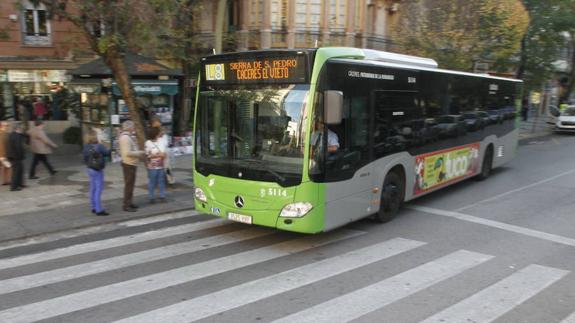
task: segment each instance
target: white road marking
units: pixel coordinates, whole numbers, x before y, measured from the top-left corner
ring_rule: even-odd
[[[519,188],[511,190],[506,192],[487,199],[482,200],[477,202],[455,210],[457,212],[465,210],[481,204],[493,201],[505,196],[519,192],[533,187],[542,184],[552,181],[556,179],[570,174],[575,173],[575,169],[568,171],[551,177]]]
[[[538,265],[531,265],[523,269],[460,302],[426,319],[419,323],[446,322],[471,322],[480,323],[493,321],[527,300],[563,277],[570,272],[567,271]]]
[[[574,312],[571,314],[559,323],[575,323],[575,312]]]
[[[138,219],[117,222],[77,229],[69,230],[62,232],[51,233],[33,237],[21,239],[0,243],[0,251],[3,250],[43,243],[51,242],[63,239],[73,238],[98,233],[102,233],[117,230],[126,227],[132,227],[168,221],[171,220],[195,216],[199,214],[198,212],[191,210],[172,213]]]
[[[460,250],[389,278],[347,294],[306,309],[297,313],[281,318],[273,323],[285,323],[296,322],[300,323],[339,322],[348,322],[416,293],[435,284],[455,276],[492,258],[493,256],[472,252]]]
[[[165,214],[137,219],[130,220],[122,222],[116,222],[117,225],[124,227],[132,227],[145,225],[172,220],[191,217],[199,214],[196,210],[188,210],[184,211]]]
[[[58,297],[34,303],[8,309],[0,312],[0,322],[33,322],[76,311],[81,310],[162,289],[248,266],[307,250],[333,242],[357,236],[366,232],[347,230],[340,230],[328,234],[311,236],[284,242],[269,246],[216,259],[134,279]]]
[[[228,221],[223,219],[212,220],[199,222],[156,230],[139,233],[128,236],[124,236],[80,244],[38,253],[25,255],[17,257],[4,259],[0,259],[0,270],[10,268],[61,258],[91,252],[143,242],[202,230],[216,227],[224,225]]]
[[[238,242],[272,234],[274,230],[265,230],[261,228],[252,228],[245,230],[237,231],[209,237],[152,249],[125,255],[118,256],[72,266],[4,280],[0,281],[0,295],[8,293],[64,281],[122,268],[163,259]]]
[[[132,322],[137,323],[154,322],[187,322],[194,321],[245,305],[288,291],[332,277],[411,250],[426,244],[422,242],[397,238],[313,263],[306,265],[277,274],[239,285],[210,294],[138,315],[118,321],[123,323]]]
[[[407,207],[421,212],[455,218],[461,220],[496,228],[536,238],[561,244],[569,246],[575,246],[575,239],[561,236],[514,225],[465,214],[452,211],[442,210],[426,207],[413,205]]]

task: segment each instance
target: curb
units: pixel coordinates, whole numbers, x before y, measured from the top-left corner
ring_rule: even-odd
[[[128,218],[124,218],[115,220],[109,219],[110,220],[105,220],[99,223],[89,224],[72,227],[64,228],[57,230],[50,231],[21,236],[21,237],[7,239],[5,240],[0,240],[0,245],[8,244],[30,239],[39,238],[48,235],[56,234],[69,231],[76,230],[82,230],[94,227],[102,226],[106,226],[114,224],[119,224],[130,221],[142,219],[155,216],[171,214],[186,211],[195,210],[195,207],[189,207],[180,209],[160,212],[153,212],[148,214],[136,215],[132,217]]]
[[[526,144],[525,140],[526,141],[531,140],[531,139],[545,137],[552,136],[554,132],[550,131],[546,131],[544,132],[539,132],[524,134],[520,134],[519,137],[519,145]]]

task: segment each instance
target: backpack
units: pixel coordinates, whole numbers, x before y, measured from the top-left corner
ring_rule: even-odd
[[[97,151],[93,145],[91,145],[91,146],[88,153],[87,166],[89,168],[98,171],[102,170],[104,167],[104,158],[103,154]]]

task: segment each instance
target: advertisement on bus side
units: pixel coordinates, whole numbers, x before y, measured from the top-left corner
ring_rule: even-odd
[[[431,153],[416,156],[415,170],[416,178],[414,188],[414,194],[418,195],[435,188],[455,181],[459,179],[477,174],[479,167],[479,155],[480,143],[474,143],[466,145]]]

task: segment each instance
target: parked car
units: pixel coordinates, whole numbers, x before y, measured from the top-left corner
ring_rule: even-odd
[[[467,112],[462,114],[463,119],[465,122],[467,129],[467,131],[471,132],[480,130],[484,128],[484,123],[482,119],[478,114],[477,112]]]
[[[461,136],[465,135],[467,132],[467,125],[462,116],[458,115],[442,115],[437,118],[437,123],[436,128],[438,128],[440,132],[440,137],[445,138]]]
[[[499,110],[504,116],[504,120],[512,120],[516,118],[517,112],[515,107],[511,106],[507,106]]]
[[[487,112],[492,124],[499,124],[503,122],[504,120],[504,113],[498,110],[490,110]]]
[[[441,134],[441,130],[437,127],[438,124],[437,119],[433,118],[426,118],[424,121],[425,126],[426,130],[426,138],[428,138],[428,142],[434,142],[440,139]]]
[[[575,105],[570,105],[562,111],[560,113],[555,124],[555,129],[554,127],[555,132],[575,132]]]
[[[476,113],[478,117],[482,120],[483,126],[484,127],[488,125],[494,124],[494,123],[491,119],[489,114],[485,111],[477,111]]]

